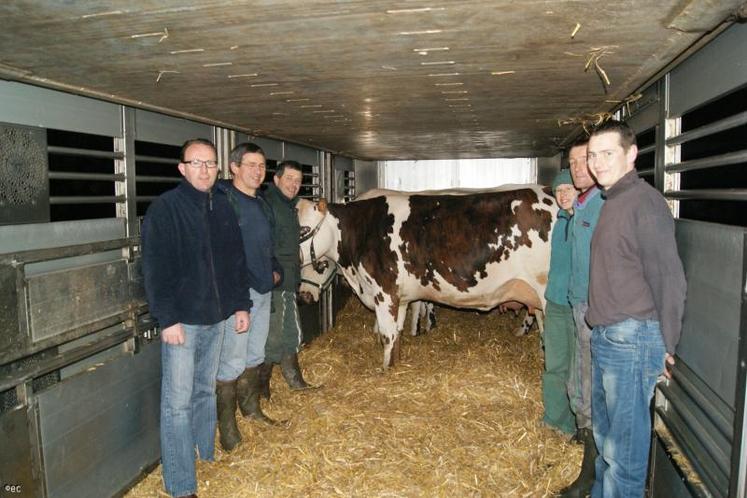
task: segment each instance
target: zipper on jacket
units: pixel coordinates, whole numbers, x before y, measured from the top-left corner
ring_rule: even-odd
[[[212,239],[210,230],[209,215],[208,210],[204,210],[204,220],[206,228],[209,265],[211,273],[211,278],[216,298],[216,305],[218,312],[218,316],[222,316],[220,293],[218,288],[212,248]],[[212,211],[212,189],[208,191],[209,207],[209,211]]]

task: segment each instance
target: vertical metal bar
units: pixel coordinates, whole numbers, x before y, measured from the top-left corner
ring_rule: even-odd
[[[669,101],[669,76],[668,74],[656,83],[657,87],[658,113],[655,127],[654,178],[655,187],[662,193],[664,190],[664,171],[666,152],[666,121],[668,117]]]
[[[745,498],[747,494],[747,441],[745,437],[745,428],[747,424],[746,400],[747,396],[747,233],[743,238],[742,289],[739,350],[738,354],[737,379],[735,403],[736,414],[735,418],[734,437],[732,441],[732,448],[729,490],[729,498]]]
[[[115,181],[115,195],[118,197],[122,196],[124,200],[116,202],[116,216],[126,220],[126,232],[128,237],[137,236],[138,226],[136,200],[135,138],[136,134],[135,123],[135,110],[121,105],[122,137],[114,137],[114,151],[124,154],[122,159],[115,159],[114,164],[115,173],[124,175],[124,180]]]
[[[231,142],[230,131],[224,128],[215,127],[215,142],[218,160],[220,167],[221,174],[220,177],[224,178],[228,178],[230,173],[229,162],[229,158],[231,147]]]
[[[42,498],[48,497],[48,492],[46,484],[44,463],[40,427],[40,418],[38,402],[31,386],[31,379],[17,388],[19,399],[23,398],[23,403],[26,407],[26,415],[29,426],[30,449],[32,464],[32,475],[36,485],[36,490]]]
[[[668,105],[670,93],[669,82],[669,73],[665,78],[665,98],[667,105],[665,124],[665,141],[671,137],[679,135],[681,130],[681,116],[673,117],[669,115],[669,105]],[[680,174],[677,172],[668,172],[664,171],[663,174],[663,192],[680,190]],[[665,146],[664,164],[673,164],[681,162],[681,146],[678,144],[675,145]],[[679,218],[679,213],[680,201],[676,199],[667,199],[674,218]],[[663,170],[663,164],[660,168]]]

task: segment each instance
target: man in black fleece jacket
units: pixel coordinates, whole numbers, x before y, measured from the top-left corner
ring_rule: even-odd
[[[247,331],[251,306],[248,278],[241,235],[235,214],[225,195],[213,190],[217,174],[216,149],[209,140],[193,139],[183,145],[178,168],[184,179],[179,186],[161,195],[148,209],[142,229],[143,274],[150,311],[161,327],[162,351],[161,422],[160,430],[163,477],[166,489],[172,496],[196,496],[195,446],[202,460],[213,460],[216,423],[216,379],[219,357],[224,333],[241,333]],[[225,330],[227,320],[235,315],[235,330]]]
[[[662,374],[669,375],[665,365],[674,363],[673,355],[680,336],[686,290],[686,283],[682,265],[677,251],[673,218],[665,200],[659,192],[637,176],[635,165],[637,150],[634,133],[626,124],[610,120],[595,130],[590,137],[587,154],[590,170],[604,190],[605,202],[592,238],[588,312],[585,317],[592,328],[592,427],[599,454],[596,460],[596,480],[592,489],[592,497],[643,497],[646,477],[651,428],[650,405],[657,379]]]

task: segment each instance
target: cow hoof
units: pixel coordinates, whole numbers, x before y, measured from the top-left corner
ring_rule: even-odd
[[[513,335],[516,337],[520,337],[523,336],[527,334],[527,331],[522,327],[518,327],[513,331]]]

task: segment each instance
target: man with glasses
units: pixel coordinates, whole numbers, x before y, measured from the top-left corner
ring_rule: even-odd
[[[261,394],[269,399],[270,395],[270,379],[274,364],[280,363],[283,376],[292,391],[313,388],[303,379],[298,359],[298,353],[302,338],[302,334],[297,304],[297,293],[300,282],[300,258],[299,254],[300,236],[300,228],[296,206],[303,176],[301,165],[297,161],[285,160],[279,164],[274,176],[274,184],[267,189],[266,198],[272,208],[275,221],[273,233],[275,255],[283,268],[284,280],[272,293],[272,310],[270,320],[270,329],[265,350],[265,362],[260,370]]]
[[[221,346],[226,328],[233,323],[232,333],[245,333],[249,324],[249,285],[241,235],[236,217],[224,193],[215,191],[213,187],[217,177],[217,157],[214,145],[206,139],[192,139],[183,144],[178,168],[184,179],[177,187],[159,196],[149,207],[142,228],[142,256],[144,281],[150,312],[160,324],[162,344],[161,424],[160,431],[163,477],[166,490],[173,496],[196,496],[195,450],[202,460],[213,461],[216,420],[216,377]]]
[[[242,440],[235,418],[237,404],[243,416],[269,423],[275,423],[262,412],[259,401],[259,367],[264,361],[271,305],[271,291],[282,279],[282,268],[273,254],[272,227],[272,211],[260,189],[266,175],[266,163],[264,151],[254,143],[240,143],[230,153],[230,170],[233,178],[231,182],[223,180],[218,182],[217,188],[226,194],[237,216],[244,244],[244,253],[248,268],[252,306],[250,315],[252,320],[247,334],[226,333],[221,352],[217,380],[217,407],[220,443],[225,450],[230,451]]]
[[[643,497],[651,435],[650,404],[657,379],[661,374],[669,375],[666,366],[674,363],[673,355],[680,338],[686,291],[684,271],[677,251],[673,217],[663,196],[638,176],[635,167],[637,150],[635,134],[627,125],[618,121],[608,121],[591,134],[588,147],[589,166],[606,198],[592,241],[589,293],[589,308],[585,318],[592,327],[592,405],[594,438],[600,453],[596,460],[596,478],[592,491],[592,497]]]

